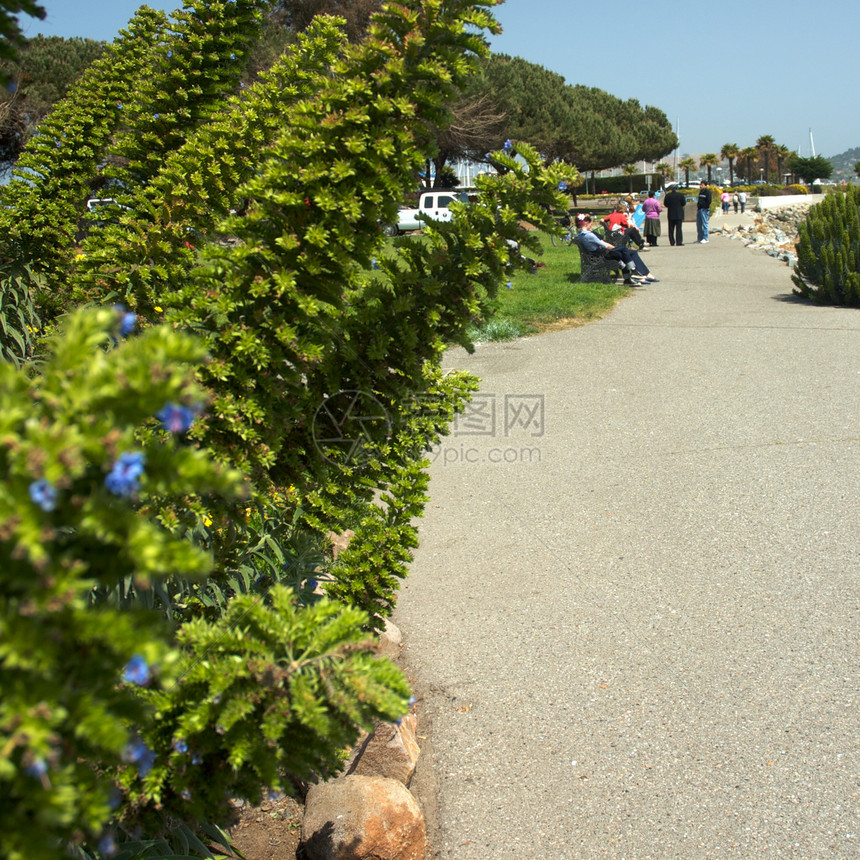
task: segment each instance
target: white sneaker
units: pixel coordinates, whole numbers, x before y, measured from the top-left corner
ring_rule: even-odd
[[[710,241],[708,239],[707,239],[700,240],[699,244],[706,244]]]

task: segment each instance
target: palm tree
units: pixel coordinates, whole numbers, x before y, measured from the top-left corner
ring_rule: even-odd
[[[685,171],[685,183],[688,187],[690,183],[690,178],[689,176],[690,170],[696,170],[698,165],[693,157],[686,157],[679,163],[679,167]]]
[[[792,152],[787,146],[781,145],[777,145],[775,149],[775,153],[777,160],[777,183],[780,184],[783,178],[782,169],[782,165],[785,160]]]
[[[720,157],[728,161],[730,176],[730,186],[734,184],[734,160],[740,155],[740,150],[737,144],[731,143],[727,143],[722,146],[720,153]]]
[[[660,176],[660,187],[664,185],[666,177],[672,174],[672,166],[665,162],[659,162],[654,167],[654,171]]]
[[[712,185],[711,176],[711,171],[713,166],[716,166],[719,162],[718,156],[714,153],[709,153],[702,156],[698,166],[707,168],[707,181],[708,185]]]
[[[762,135],[756,142],[756,146],[762,154],[764,158],[764,179],[768,182],[770,181],[769,172],[769,159],[771,150],[775,143],[774,137],[770,135]]]
[[[754,147],[746,147],[741,151],[740,156],[746,162],[747,174],[747,184],[752,181],[754,166],[760,152]]]
[[[622,166],[623,173],[629,177],[629,191],[632,195],[633,189],[633,177],[637,172],[637,168],[635,164],[629,163]]]

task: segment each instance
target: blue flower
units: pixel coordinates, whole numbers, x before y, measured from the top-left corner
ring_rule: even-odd
[[[24,768],[25,773],[30,776],[41,780],[44,777],[48,769],[45,760],[40,758],[35,760]]]
[[[167,54],[167,58],[171,58],[173,54],[172,50],[168,50]]]
[[[560,181],[558,184],[558,190],[562,191],[566,191],[568,187],[568,184],[564,181]]]
[[[185,754],[188,750],[188,746],[186,742],[182,739],[178,739],[173,742],[173,749],[181,754]]]
[[[511,281],[507,281],[506,284],[506,288],[510,290],[511,288],[512,290],[512,283]]]
[[[125,682],[134,684],[140,686],[147,684],[150,679],[151,673],[147,661],[140,654],[135,654],[128,663],[125,668],[122,677]]]
[[[165,430],[169,432],[178,434],[187,432],[194,420],[196,413],[192,408],[186,406],[174,404],[172,402],[165,405],[155,416],[161,421]]]
[[[117,104],[117,108],[119,109],[123,109],[124,105],[122,102],[118,102]]]
[[[113,306],[114,311],[118,314],[120,321],[120,332],[121,336],[126,336],[132,333],[135,329],[137,322],[137,316],[132,312],[128,311],[124,304],[118,303]]]
[[[504,151],[509,152],[513,147],[512,141],[510,139],[506,139],[506,140],[503,146]]]
[[[142,474],[145,460],[143,453],[123,453],[113,466],[111,471],[105,478],[105,486],[112,493],[120,496],[129,497],[139,489],[139,479]]]
[[[230,58],[231,60],[235,60],[236,59],[236,55],[235,53],[231,53]]]
[[[157,120],[158,118],[159,120],[159,115],[160,114],[157,113],[153,114],[153,118]]]
[[[117,844],[112,834],[108,834],[103,836],[98,843],[97,848],[100,853],[107,856],[111,856],[117,853]]]
[[[137,764],[139,776],[143,777],[146,776],[152,768],[155,762],[155,754],[142,740],[138,739],[126,745],[124,753],[124,759],[128,762]]]
[[[57,496],[57,492],[51,483],[44,479],[40,479],[31,483],[29,487],[29,494],[32,501],[44,511],[49,512],[54,510],[56,506]]]
[[[189,801],[191,800],[192,794],[190,790],[186,788],[181,792],[181,796],[183,800]]]

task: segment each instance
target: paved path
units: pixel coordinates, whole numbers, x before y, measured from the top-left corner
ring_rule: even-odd
[[[396,620],[404,632],[405,656],[419,693],[426,749],[417,791],[435,824],[432,856],[468,860],[775,858],[860,858],[860,478],[860,312],[814,307],[791,298],[790,271],[781,263],[718,235],[706,246],[666,247],[666,235],[646,259],[662,282],[639,290],[599,324],[449,355],[449,365],[469,369],[484,379],[474,413],[445,441],[432,467],[431,502],[421,526],[421,546],[400,598]]]

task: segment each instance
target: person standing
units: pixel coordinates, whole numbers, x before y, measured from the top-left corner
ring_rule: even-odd
[[[645,215],[644,228],[643,232],[646,240],[650,247],[656,247],[658,238],[661,234],[660,214],[662,211],[662,206],[656,198],[654,191],[648,191],[648,197],[642,204]]]
[[[724,190],[721,194],[722,211],[724,215],[729,213],[730,199],[730,195],[728,191]]]
[[[708,243],[710,206],[712,201],[712,194],[705,180],[701,180],[700,189],[697,199],[697,211],[696,215],[697,233],[697,241],[702,244]]]
[[[740,210],[742,214],[745,212],[745,208],[747,199],[747,195],[745,191],[741,190],[738,195],[740,207]]]
[[[685,195],[679,191],[677,185],[671,185],[664,198],[664,206],[667,212],[669,243],[673,246],[683,246],[683,234],[682,227],[684,216],[684,212],[686,201]]]

